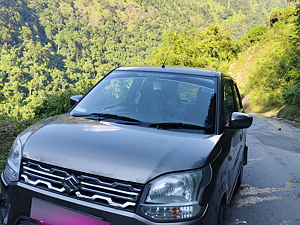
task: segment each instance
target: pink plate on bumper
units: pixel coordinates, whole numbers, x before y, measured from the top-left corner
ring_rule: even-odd
[[[34,198],[33,197],[32,202],[30,217],[41,222],[41,224],[58,225],[109,225],[111,224],[107,222],[94,217],[79,213],[59,206],[47,203],[47,202]]]

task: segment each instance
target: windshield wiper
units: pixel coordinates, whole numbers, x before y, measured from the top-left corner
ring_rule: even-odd
[[[72,116],[79,117],[90,118],[99,120],[100,121],[108,119],[113,119],[125,121],[130,122],[140,123],[141,121],[129,117],[117,115],[116,114],[98,113],[91,113],[89,114],[75,114]]]
[[[164,123],[153,123],[148,126],[150,127],[154,127],[158,129],[185,129],[202,130],[206,130],[207,128],[198,125],[190,124],[179,123],[171,122],[168,122]]]

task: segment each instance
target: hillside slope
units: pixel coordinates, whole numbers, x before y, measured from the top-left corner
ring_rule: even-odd
[[[229,70],[231,75],[237,80],[241,88],[242,92],[246,96],[245,100],[249,106],[249,111],[256,112],[265,112],[272,109],[276,114],[276,109],[281,111],[280,116],[300,122],[300,82],[300,67],[299,62],[300,58],[299,53],[299,36],[296,34],[299,27],[295,22],[299,16],[297,12],[294,8],[278,10],[273,12],[270,18],[273,22],[270,27],[259,27],[255,28],[242,39],[244,44],[249,46],[246,50],[239,54],[238,58],[234,61]],[[298,12],[300,12],[300,8],[298,4]]]

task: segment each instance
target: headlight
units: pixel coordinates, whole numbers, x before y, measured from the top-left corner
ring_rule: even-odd
[[[18,181],[19,177],[20,164],[21,160],[22,153],[21,148],[21,142],[19,138],[18,136],[14,142],[11,149],[9,156],[7,160],[6,166],[4,170],[4,177],[10,181]]]
[[[153,220],[157,220],[164,221],[169,220],[173,221],[177,219],[186,219],[191,218],[197,215],[203,209],[199,204],[199,199],[201,199],[202,194],[203,190],[211,180],[211,170],[210,166],[203,169],[192,171],[165,175],[156,179],[150,183],[150,187],[144,202],[141,206],[141,211],[143,215]]]

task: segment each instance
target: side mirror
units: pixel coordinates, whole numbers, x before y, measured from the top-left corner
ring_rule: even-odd
[[[242,113],[237,112],[233,112],[231,116],[231,118],[229,122],[229,125],[227,125],[227,128],[234,129],[243,129],[248,128],[252,125],[253,119],[253,117],[249,115]]]
[[[71,96],[70,99],[70,103],[72,107],[78,102],[82,99],[83,95],[74,95],[76,96]]]

